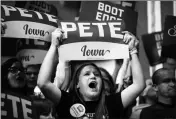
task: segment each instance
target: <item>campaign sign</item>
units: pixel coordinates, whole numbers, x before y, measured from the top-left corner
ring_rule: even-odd
[[[81,21],[88,20],[105,21],[110,21],[115,20],[120,21],[124,24],[126,24],[122,26],[125,27],[123,30],[126,30],[134,34],[136,34],[137,18],[138,15],[137,12],[134,11],[129,8],[125,7],[120,6],[122,5],[112,3],[107,1],[100,1],[102,2],[96,1],[83,1],[81,5],[81,10],[79,20]]]
[[[26,8],[24,9],[32,10],[45,13],[51,14],[57,16],[58,14],[57,15],[57,10],[55,6],[47,3],[48,2],[42,1],[16,1],[15,3],[15,7]]]
[[[176,48],[176,16],[174,16],[168,15],[168,17],[167,15],[165,19],[164,30],[163,44],[162,51],[162,57],[168,57],[176,59],[176,52],[175,54]]]
[[[128,58],[129,56],[128,45],[124,44],[123,41],[123,34],[121,34],[121,27],[121,22],[103,22],[93,21],[77,22],[73,22],[59,21],[58,23],[61,28],[65,31],[64,34],[64,39],[62,44],[59,48],[59,56],[64,59],[67,60],[98,60],[113,59],[117,59]]]
[[[161,55],[162,46],[163,40],[163,32],[154,32],[156,33],[146,34],[142,36],[143,44],[148,60],[150,65],[153,66],[158,64],[162,62]]]
[[[50,44],[50,42],[40,40],[36,39],[19,39],[16,45],[17,49],[17,52],[16,57],[18,57],[22,62],[24,66],[31,64],[40,64],[42,63],[45,56],[49,48]]]
[[[22,8],[14,7],[5,5],[1,5],[1,18],[3,18],[5,23],[7,26],[7,28],[4,35],[1,37],[18,38],[23,38],[38,39],[46,41],[50,41],[51,37],[51,33],[57,26],[57,18],[56,16],[45,13],[41,13],[36,11],[27,10]]]
[[[24,50],[20,50],[17,54],[16,57],[20,59],[22,62],[24,67],[25,66],[26,66],[30,64],[42,64],[44,58],[47,52],[47,50],[33,49],[22,49]]]
[[[1,118],[4,119],[34,119],[33,108],[31,100],[26,97],[18,95],[14,93],[10,92],[2,92],[1,95]]]

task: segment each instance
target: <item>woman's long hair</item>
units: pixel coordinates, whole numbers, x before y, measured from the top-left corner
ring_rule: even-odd
[[[7,77],[9,72],[9,68],[13,65],[13,63],[17,62],[21,63],[21,66],[23,66],[21,62],[19,62],[21,61],[16,58],[11,58],[9,59],[2,64],[1,67],[1,85],[2,83],[1,87],[2,85],[2,90],[5,90],[3,91],[7,90],[14,91],[18,91],[16,90],[20,91],[20,92],[25,93],[26,90],[25,87],[21,88],[20,87],[19,90],[18,89],[18,88],[12,88],[9,83]]]
[[[77,88],[77,85],[79,81],[79,76],[82,70],[85,66],[90,66],[88,65],[95,67],[98,72],[99,72],[101,78],[102,80],[102,76],[100,71],[98,67],[93,63],[85,63],[81,65],[76,71],[73,76],[73,78],[70,84],[69,91],[69,92],[75,96],[76,96],[74,100],[74,102],[77,98],[84,104],[85,104],[84,101],[80,95],[80,94]],[[102,81],[102,86],[101,93],[100,93],[98,105],[95,112],[95,116],[94,119],[101,119],[102,117],[107,115],[107,111],[105,105],[105,99],[104,86],[103,79]]]
[[[110,88],[110,93],[109,91],[110,94],[115,93],[116,87],[115,89],[115,84],[113,80],[113,78],[106,69],[105,69],[101,67],[99,67],[100,71],[104,72],[108,79],[107,79],[103,77],[103,80],[107,82]]]

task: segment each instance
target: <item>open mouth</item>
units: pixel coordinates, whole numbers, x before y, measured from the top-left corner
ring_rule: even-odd
[[[96,88],[97,84],[97,82],[95,81],[93,81],[89,83],[89,87],[92,88]]]

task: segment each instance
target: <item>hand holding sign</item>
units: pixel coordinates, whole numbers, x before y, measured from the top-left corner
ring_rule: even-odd
[[[130,54],[137,53],[137,49],[136,48],[139,43],[139,42],[135,36],[131,33],[127,31],[123,31],[122,33],[125,33],[123,41],[126,43],[128,43]]]
[[[64,31],[60,28],[58,28],[53,31],[55,32],[52,32],[52,36],[51,45],[58,47],[59,47],[60,43],[62,42],[63,36]]]

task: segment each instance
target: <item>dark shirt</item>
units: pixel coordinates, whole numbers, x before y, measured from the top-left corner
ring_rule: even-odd
[[[31,99],[23,94],[22,94],[18,92],[13,90],[14,91],[4,91],[4,89],[1,93],[1,119],[25,119],[30,118],[34,119],[34,116],[35,118],[33,111],[34,113],[34,110]]]
[[[95,112],[98,102],[96,101],[92,101],[84,102],[84,104],[80,101],[78,99],[74,99],[74,96],[69,93],[62,91],[61,92],[62,94],[61,99],[59,103],[56,107],[56,111],[58,114],[58,118],[61,119],[75,119],[70,113],[70,109],[72,105],[77,104],[82,104],[85,108],[85,113],[81,118],[85,116],[86,116],[90,119],[93,119],[94,115],[95,117]],[[121,93],[116,93],[118,94],[115,94],[108,96],[105,97],[105,101],[106,107],[108,111],[108,115],[109,119],[115,118],[117,119],[121,117],[122,117],[123,113],[123,106],[121,98]]]
[[[156,104],[149,107],[144,108],[141,112],[140,117],[140,119],[176,119],[176,107],[175,109],[174,105],[169,105],[158,102],[157,104],[156,102]]]

